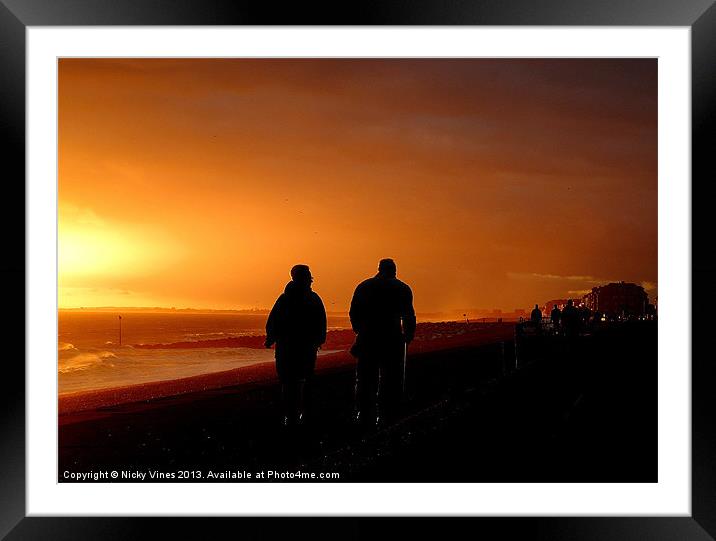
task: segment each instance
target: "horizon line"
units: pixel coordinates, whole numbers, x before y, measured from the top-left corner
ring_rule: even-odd
[[[256,312],[270,312],[272,308],[249,308],[237,309],[180,307],[144,306],[84,306],[80,307],[58,307],[58,311],[145,311],[184,312],[188,311],[195,312],[233,312],[237,313]],[[454,314],[461,315],[473,313],[516,314],[520,310],[527,310],[527,308],[515,308],[511,310],[507,310],[499,308],[456,308],[447,310],[422,311],[417,313],[426,315],[439,314]],[[332,314],[342,313],[348,314],[348,310],[327,310],[326,312]]]

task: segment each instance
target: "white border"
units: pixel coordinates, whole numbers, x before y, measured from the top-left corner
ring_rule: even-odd
[[[27,279],[27,515],[386,515],[690,515],[690,243],[690,28],[391,27],[338,28],[206,27],[163,28],[141,27],[71,28],[35,27],[27,28]],[[280,484],[56,484],[56,374],[53,369],[56,356],[56,258],[56,135],[57,101],[56,58],[65,56],[136,57],[156,56],[343,57],[659,57],[659,78],[659,484]]]

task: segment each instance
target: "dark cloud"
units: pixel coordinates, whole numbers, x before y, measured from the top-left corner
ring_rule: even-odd
[[[340,303],[350,296],[351,282],[372,266],[372,259],[390,251],[403,259],[403,269],[418,282],[425,311],[457,304],[514,308],[547,293],[544,284],[509,279],[510,271],[560,276],[607,276],[638,281],[656,281],[657,231],[657,61],[652,59],[452,59],[430,60],[64,59],[60,61],[60,198],[113,223],[141,224],[171,232],[197,259],[187,263],[183,278],[149,277],[131,288],[184,297],[238,304],[250,293],[269,305],[281,272],[265,274],[255,271],[270,265],[289,265],[292,257],[309,256],[337,275],[323,273],[325,290]],[[435,261],[448,262],[437,271],[430,266]],[[245,261],[247,252],[259,261]]]

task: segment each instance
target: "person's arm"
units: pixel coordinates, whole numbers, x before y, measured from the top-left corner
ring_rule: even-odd
[[[266,325],[266,334],[265,347],[270,348],[276,341],[279,330],[278,327],[278,314],[281,308],[283,294],[276,301],[268,317]]]
[[[413,305],[413,296],[412,291],[409,286],[406,286],[405,305],[402,317],[405,340],[408,345],[414,338],[416,327],[416,317]]]
[[[360,289],[360,284],[355,290],[352,298],[349,312],[349,316],[353,331],[357,334],[359,333],[362,326],[363,316],[362,303]]]
[[[325,307],[320,297],[316,293],[317,309],[318,314],[317,323],[317,335],[318,339],[317,348],[324,344],[326,340],[327,330],[327,318],[326,314]]]

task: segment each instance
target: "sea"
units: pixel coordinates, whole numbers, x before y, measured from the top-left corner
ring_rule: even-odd
[[[232,369],[273,360],[273,350],[249,348],[144,349],[133,347],[138,344],[169,344],[177,342],[198,341],[264,334],[267,315],[238,313],[158,312],[62,311],[58,312],[58,386],[59,394],[110,388],[141,383],[169,380]],[[350,327],[348,317],[328,317],[329,330]],[[121,346],[119,341],[120,324],[121,315]]]

